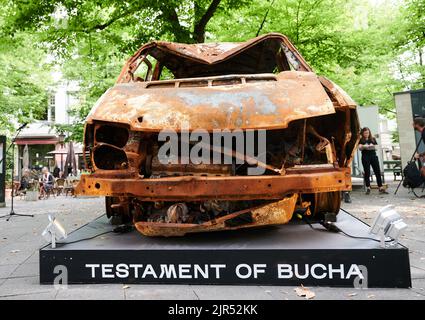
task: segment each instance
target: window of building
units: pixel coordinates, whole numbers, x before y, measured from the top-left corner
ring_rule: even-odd
[[[50,122],[54,122],[55,120],[55,94],[51,94],[49,95],[48,108],[48,121]]]

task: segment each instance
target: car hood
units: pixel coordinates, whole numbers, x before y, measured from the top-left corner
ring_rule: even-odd
[[[211,84],[223,77],[204,78],[132,83],[120,83],[109,89],[97,102],[87,118],[87,122],[100,121],[115,122],[129,125],[132,130],[149,131],[159,131],[165,129],[179,130],[184,126],[190,130],[203,129],[209,131],[216,129],[273,129],[284,128],[293,120],[335,113],[335,109],[319,79],[315,73],[302,71],[285,71],[276,75],[272,74],[256,75],[235,75],[231,77],[242,79],[240,84],[222,85],[216,86]],[[197,87],[196,82],[207,81],[208,85]],[[181,83],[190,83],[190,79],[195,86],[182,86]]]

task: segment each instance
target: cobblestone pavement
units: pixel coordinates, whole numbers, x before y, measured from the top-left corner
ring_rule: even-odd
[[[47,224],[47,215],[54,212],[67,230],[73,230],[104,213],[104,200],[100,198],[76,198],[62,196],[30,203],[18,198],[15,203],[15,213],[33,213],[35,218],[14,217],[8,222],[0,218],[0,299],[174,299],[284,299],[303,299],[295,294],[294,287],[266,286],[216,286],[184,285],[136,285],[124,286],[119,284],[107,285],[71,285],[66,289],[55,289],[52,285],[39,285],[38,249],[45,243],[40,234]],[[380,208],[388,204],[394,204],[408,225],[408,229],[402,237],[402,243],[409,248],[413,287],[409,289],[366,289],[314,287],[310,288],[316,295],[315,299],[421,299],[425,299],[425,199],[417,199],[402,187],[397,196],[393,195],[396,185],[391,183],[389,189],[390,195],[378,195],[376,190],[366,197],[361,189],[352,191],[352,204],[343,204],[343,208],[369,224]],[[0,216],[10,212],[10,199],[6,208],[0,208]]]

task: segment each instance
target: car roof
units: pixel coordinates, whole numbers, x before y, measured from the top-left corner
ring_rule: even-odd
[[[229,74],[272,73],[277,67],[281,71],[290,70],[289,64],[291,59],[298,62],[295,70],[300,71],[312,71],[311,67],[307,63],[286,36],[278,33],[269,33],[249,40],[245,42],[231,42],[186,44],[164,41],[152,41],[142,46],[128,61],[122,71],[118,82],[127,82],[121,80],[129,70],[131,72],[138,59],[149,56],[153,57],[163,66],[169,69],[176,78],[184,78],[210,76]],[[281,55],[280,60],[276,57]],[[283,64],[279,66],[279,61]]]

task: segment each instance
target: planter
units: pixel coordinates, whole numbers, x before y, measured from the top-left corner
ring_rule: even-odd
[[[27,201],[37,201],[39,196],[39,192],[37,191],[31,191],[27,190],[26,192],[25,199]]]

